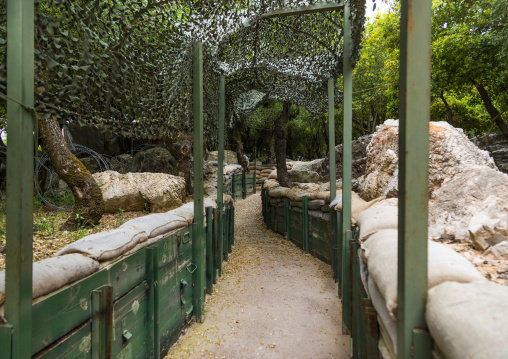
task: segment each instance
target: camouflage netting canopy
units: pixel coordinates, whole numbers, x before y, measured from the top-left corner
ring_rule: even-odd
[[[252,110],[262,101],[286,101],[304,106],[314,113],[325,112],[327,101],[327,81],[330,76],[337,78],[342,73],[343,10],[270,18],[262,17],[271,11],[306,6],[318,3],[337,3],[329,0],[187,1],[171,0],[36,0],[35,26],[36,106],[40,116],[56,116],[60,121],[112,131],[127,137],[142,139],[166,138],[178,131],[192,131],[192,45],[194,41],[202,41],[204,50],[204,82],[205,136],[214,143],[217,131],[219,77],[226,74],[227,110],[238,116]],[[352,59],[354,64],[359,56],[365,13],[365,0],[350,0],[352,28]],[[1,39],[0,93],[6,98],[6,8],[3,0],[0,5]],[[336,101],[340,101],[340,93],[336,88]],[[245,104],[247,99],[253,100],[250,105]]]

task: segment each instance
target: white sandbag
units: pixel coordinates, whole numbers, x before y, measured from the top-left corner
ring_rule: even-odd
[[[432,288],[429,292],[426,309],[427,325],[434,340],[447,359],[503,359],[508,357],[508,288],[488,281],[478,281],[469,283],[446,282]]]
[[[54,257],[33,263],[32,292],[32,298],[36,298],[45,295],[61,288],[66,285],[89,276],[99,269],[99,263],[92,259],[79,254],[71,254],[63,256]],[[5,301],[5,270],[0,271],[0,305]]]
[[[397,256],[398,244],[397,231],[391,230],[384,230],[378,232],[362,244],[367,260],[370,275],[376,283],[386,302],[387,308],[393,320],[396,320],[397,300]],[[473,281],[486,281],[482,274],[464,257],[450,248],[442,244],[431,241],[428,241],[428,273],[429,289],[446,281],[453,281],[465,283]]]
[[[169,213],[172,214],[176,216],[182,217],[187,220],[188,224],[192,224],[194,217],[194,206],[193,202],[189,202],[180,207],[165,213]]]
[[[378,320],[380,319],[381,330],[380,331],[389,351],[396,357],[397,351],[397,329],[396,322],[391,318],[389,313],[386,307],[386,303],[377,286],[373,279],[370,276],[367,281],[368,283],[368,287],[369,297],[378,315]]]
[[[320,211],[313,210],[309,210],[308,213],[309,217],[311,217],[317,219],[322,219],[323,213]]]
[[[84,237],[60,250],[57,254],[59,256],[71,253],[80,253],[100,261],[110,260],[116,258],[131,249],[137,244],[146,240],[147,236],[146,232],[141,228],[133,227],[128,229],[124,229],[118,228],[114,230],[106,232],[101,232]]]
[[[364,201],[359,195],[352,191],[351,200],[351,221],[352,225],[356,224],[358,214],[366,210],[371,207],[375,204],[380,202],[387,197],[380,197],[368,202]],[[342,212],[342,200],[335,207],[336,211]]]
[[[356,222],[360,229],[360,235],[359,239],[363,241],[369,238],[370,236],[378,231],[386,229],[398,229],[398,207],[390,206],[383,206],[379,204],[369,208],[366,210],[359,213],[356,219]]]
[[[207,207],[217,208],[216,198],[214,197],[207,197],[203,198],[203,206],[205,210],[205,212]]]
[[[130,220],[120,226],[119,229],[127,229],[140,228],[146,232],[148,238],[152,238],[169,232],[179,228],[187,226],[187,220],[181,217],[168,213],[156,213]],[[144,241],[140,239],[140,243]]]
[[[275,198],[279,198],[283,197],[283,195],[284,191],[288,188],[282,187],[276,187],[278,188],[271,189],[269,192],[269,196]]]
[[[279,178],[277,176],[277,170],[274,170],[269,174],[268,179],[275,179]]]

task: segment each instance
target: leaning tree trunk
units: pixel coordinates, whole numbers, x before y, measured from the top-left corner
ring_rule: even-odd
[[[70,151],[63,137],[57,120],[53,118],[47,119],[40,118],[38,122],[39,130],[44,146],[51,160],[53,167],[58,175],[68,186],[72,190],[75,202],[73,213],[60,229],[63,230],[74,230],[78,228],[89,227],[97,225],[105,211],[105,208],[101,191],[91,174],[86,168]]]
[[[246,173],[249,173],[249,163],[245,156],[244,155],[244,149],[241,137],[243,130],[243,123],[242,125],[238,125],[235,130],[235,141],[237,146],[236,151],[237,158],[238,164],[240,164]]]
[[[274,131],[276,140],[275,145],[275,151],[277,167],[277,174],[280,186],[291,188],[293,186],[289,178],[286,165],[286,135],[285,126],[289,120],[291,108],[291,103],[284,103],[281,117],[276,121],[275,127]]]
[[[444,96],[444,92],[445,91],[441,90],[440,95],[440,97],[443,102],[446,109],[447,119],[448,117],[448,122],[453,126],[454,126],[453,115],[453,113],[445,97]]]
[[[486,90],[483,85],[473,80],[472,82],[478,91],[486,109],[489,114],[491,118],[496,124],[506,139],[508,139],[508,127],[501,116],[501,114],[493,104]]]
[[[275,132],[275,128],[270,138],[268,152],[267,160],[266,163],[268,164],[272,164],[276,161],[275,144],[275,137],[276,139]]]

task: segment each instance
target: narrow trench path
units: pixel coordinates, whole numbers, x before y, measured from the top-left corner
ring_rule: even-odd
[[[261,199],[259,193],[242,200],[238,200],[235,205],[235,245],[228,261],[224,263],[222,277],[218,279],[212,295],[206,298],[205,323],[193,323],[170,350],[166,358],[313,358],[349,358],[349,339],[341,334],[341,305],[337,293],[337,287],[333,280],[330,266],[307,254],[280,235],[266,229],[261,213]]]

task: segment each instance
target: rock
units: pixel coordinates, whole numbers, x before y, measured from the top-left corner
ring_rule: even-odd
[[[128,211],[143,211],[146,202],[150,207],[150,212],[164,212],[172,209],[181,206],[185,195],[185,181],[183,177],[173,176],[168,174],[156,173],[131,173],[123,174],[113,171],[107,171],[94,174],[92,175],[101,189],[107,213],[116,213],[120,209]]]
[[[508,241],[503,241],[489,248],[485,253],[485,254],[490,255],[499,260],[504,260],[508,259]]]
[[[235,151],[225,150],[224,151],[224,161],[228,164],[234,164],[238,165],[237,155]],[[212,151],[208,153],[208,157],[207,160],[210,161],[218,161],[218,151]]]
[[[461,172],[443,183],[441,187],[432,192],[429,204],[429,238],[438,238],[444,235],[454,235],[456,240],[470,240],[469,230],[473,232],[473,237],[478,236],[477,242],[487,241],[485,234],[489,230],[481,228],[484,224],[494,230],[493,237],[495,237],[497,231],[503,236],[505,224],[501,224],[508,220],[507,212],[504,207],[508,201],[508,175],[486,166],[463,167]],[[492,214],[500,203],[499,214]],[[475,244],[480,248],[485,245]],[[494,231],[495,226],[501,226]],[[488,219],[489,216],[495,217]],[[493,238],[492,241],[497,241]]]
[[[494,196],[490,196],[485,200],[485,204],[489,203],[488,207],[474,215],[469,224],[468,230],[470,239],[476,249],[484,251],[490,246],[496,245],[499,243],[508,239],[508,202]]]
[[[173,169],[176,165],[176,160],[171,154],[169,150],[161,147],[155,147],[139,153],[134,156],[133,161],[132,168],[131,172],[139,172],[162,173],[171,174],[173,173]]]
[[[429,127],[430,134],[429,143],[429,189],[431,193],[438,189],[443,182],[462,172],[466,167],[475,166],[484,166],[485,168],[496,169],[494,162],[487,152],[479,149],[464,135],[462,129],[458,129],[445,122],[430,122]],[[398,120],[387,120],[384,124],[380,125],[367,148],[366,174],[361,180],[360,188],[362,197],[368,201],[381,196],[396,197],[398,193],[398,142],[399,124]]]
[[[289,178],[291,182],[306,183],[317,183],[320,179],[320,177],[318,173],[314,171],[308,170],[300,170],[298,166],[297,169],[294,169],[290,171],[288,171]]]

